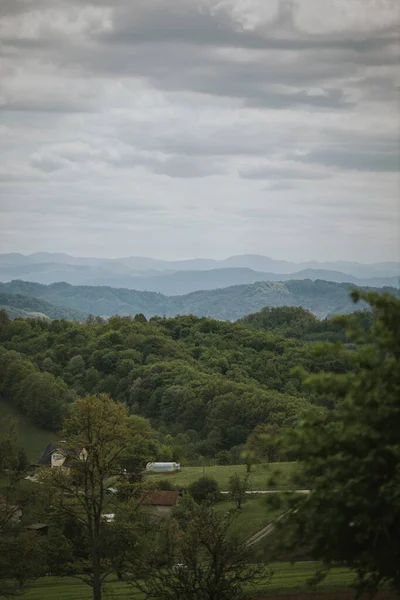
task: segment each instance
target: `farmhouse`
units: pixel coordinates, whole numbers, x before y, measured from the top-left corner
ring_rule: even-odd
[[[45,466],[53,468],[61,467],[70,468],[72,459],[79,457],[80,460],[84,460],[87,455],[85,448],[69,449],[60,444],[50,443],[47,447],[38,461],[37,466]]]
[[[171,514],[173,508],[178,502],[180,497],[179,492],[175,491],[154,491],[150,492],[147,492],[142,498],[141,504],[150,508],[157,512],[160,516],[167,517]]]

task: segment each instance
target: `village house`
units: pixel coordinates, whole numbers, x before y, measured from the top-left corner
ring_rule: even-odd
[[[73,458],[79,457],[80,460],[84,460],[87,456],[87,451],[83,448],[73,449],[69,449],[60,443],[58,444],[50,443],[45,450],[37,463],[37,466],[45,466],[53,468],[63,467],[64,468],[68,468],[71,466],[71,462]]]
[[[161,517],[166,517],[170,516],[173,508],[179,501],[180,495],[178,491],[151,491],[143,495],[141,502],[142,506],[148,507],[158,513]]]

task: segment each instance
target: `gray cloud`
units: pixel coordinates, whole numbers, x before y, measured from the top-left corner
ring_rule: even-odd
[[[38,156],[34,156],[31,160],[31,165],[37,169],[46,173],[51,173],[62,169],[67,166],[67,162],[55,157]]]
[[[52,173],[68,167],[80,167],[85,166],[86,169],[97,169],[101,166],[110,166],[121,169],[131,169],[142,167],[155,174],[176,178],[197,178],[220,174],[225,172],[219,160],[211,160],[203,157],[154,155],[148,152],[139,152],[123,146],[100,149],[93,146],[86,146],[82,144],[71,144],[69,145],[56,145],[49,149],[47,153],[35,154],[31,157],[30,163],[34,168],[47,173]]]
[[[395,258],[399,187],[399,74],[400,46],[398,42],[399,11],[395,0],[246,0],[134,0],[33,0],[4,0],[0,3],[1,85],[0,168],[2,225],[1,238],[5,250],[59,250],[92,254],[104,252],[102,233],[106,230],[114,254],[190,255],[259,252],[287,258],[320,256],[365,259]],[[259,214],[263,227],[255,224]]]
[[[196,178],[219,174],[223,171],[215,164],[198,160],[189,159],[185,157],[172,157],[155,164],[149,167],[154,173],[166,175],[170,177],[181,178]]]
[[[270,184],[269,186],[265,188],[268,191],[285,191],[295,189],[296,186],[291,182],[285,181],[278,181],[278,182]]]
[[[366,52],[380,49],[397,42],[398,32],[394,24],[378,27],[366,37],[364,32],[353,29],[347,32],[334,32],[329,35],[323,34],[308,34],[296,28],[296,10],[300,5],[296,2],[282,0],[278,3],[275,13],[267,23],[263,23],[249,30],[222,4],[215,10],[211,10],[197,2],[188,3],[181,0],[172,0],[167,5],[163,2],[136,0],[135,3],[116,10],[112,32],[102,35],[107,41],[134,45],[149,44],[179,43],[221,47],[236,47],[260,50],[274,50],[341,49],[345,48],[357,52]]]
[[[317,180],[329,178],[329,173],[321,171],[298,167],[296,164],[289,166],[278,166],[260,165],[248,168],[241,169],[239,172],[240,177],[245,179],[266,180]]]
[[[343,169],[353,169],[358,171],[375,172],[390,172],[397,173],[400,169],[400,148],[399,146],[391,151],[385,152],[380,152],[373,149],[362,150],[358,148],[356,151],[342,147],[334,148],[320,148],[314,151],[299,157],[299,160],[303,162],[336,167]]]
[[[165,175],[172,178],[181,178],[188,179],[205,177],[223,173],[222,167],[215,162],[194,157],[176,156],[171,156],[163,158],[139,156],[132,154],[127,154],[118,158],[107,161],[117,167],[127,168],[128,167],[141,166],[147,168],[150,172],[160,175]]]
[[[324,89],[316,93],[312,91],[303,90],[293,93],[272,93],[271,91],[246,100],[248,106],[271,108],[275,108],[280,109],[301,106],[309,107],[315,109],[321,108],[323,109],[352,107],[354,103],[347,101],[344,94],[341,90],[334,90]]]
[[[116,77],[142,77],[158,89],[174,91],[191,91],[225,97],[237,97],[249,105],[270,108],[306,107],[333,108],[348,107],[353,105],[340,88],[333,85],[332,78],[357,76],[360,65],[397,65],[400,57],[396,25],[388,23],[374,28],[367,32],[354,29],[335,31],[323,35],[301,31],[296,23],[296,15],[301,4],[281,1],[268,20],[250,29],[245,28],[226,6],[212,10],[207,3],[176,0],[169,2],[135,0],[134,3],[108,3],[112,8],[109,26],[106,15],[101,13],[88,14],[79,21],[75,13],[66,17],[65,28],[72,30],[71,37],[60,42],[60,34],[63,30],[60,22],[52,29],[49,24],[42,34],[32,38],[3,35],[3,43],[16,46],[37,43],[39,52],[43,52],[46,42],[52,51],[52,60],[62,65],[68,64],[85,70],[88,75],[95,73]],[[91,44],[85,43],[79,35],[80,28],[84,31]],[[272,84],[284,85],[289,89],[277,91]],[[321,88],[318,95],[308,86]]]

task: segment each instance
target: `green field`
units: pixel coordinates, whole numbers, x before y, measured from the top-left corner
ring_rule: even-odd
[[[293,564],[284,562],[274,563],[270,565],[273,572],[272,578],[270,584],[257,589],[257,593],[279,593],[304,592],[311,589],[308,580],[313,577],[320,566],[318,562],[306,562],[298,562]],[[355,579],[354,574],[349,570],[345,568],[334,568],[329,574],[324,581],[314,588],[317,591],[328,591],[350,589]]]
[[[283,509],[273,510],[267,503],[268,498],[264,495],[256,494],[258,495],[249,495],[248,500],[242,505],[242,509],[239,511],[234,510],[234,518],[230,529],[232,533],[242,540],[246,540],[266,526],[270,522],[275,520],[283,511]],[[226,500],[217,503],[214,507],[217,512],[226,513],[234,508],[233,501]]]
[[[318,563],[310,562],[300,562],[293,565],[289,563],[275,563],[271,564],[273,575],[270,583],[261,584],[257,589],[252,588],[247,591],[252,594],[256,593],[260,595],[267,593],[285,593],[306,591],[310,589],[306,581],[314,575],[318,567]],[[27,600],[81,600],[88,600],[92,597],[90,588],[81,582],[71,578],[60,579],[49,577],[41,579],[34,583],[23,597]],[[320,591],[342,590],[349,589],[354,579],[351,572],[343,568],[337,568],[332,570],[324,582],[318,585],[316,589]],[[130,600],[141,596],[133,596],[128,585],[114,581],[107,585],[105,599]]]
[[[36,462],[39,458],[46,447],[51,442],[57,441],[57,435],[53,432],[41,429],[37,427],[25,416],[20,413],[12,404],[0,399],[0,417],[12,417],[18,421],[19,440],[31,462]]]
[[[206,466],[203,470],[203,467],[182,467],[182,471],[175,473],[147,474],[148,480],[167,479],[173,484],[185,487],[202,476],[204,471],[206,476],[216,479],[222,491],[227,490],[229,478],[232,474],[237,473],[244,477],[246,474],[246,465],[229,465],[227,466]],[[289,463],[263,463],[254,465],[249,476],[250,490],[263,490],[274,489],[269,480],[272,476],[279,475],[275,485],[280,489],[291,488],[291,477],[296,471],[297,464],[293,462]]]

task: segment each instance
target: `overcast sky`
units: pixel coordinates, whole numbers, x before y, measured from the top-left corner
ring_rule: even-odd
[[[399,259],[400,207],[400,103],[400,4],[399,0],[80,0],[0,0],[0,147],[1,252],[62,251],[77,255],[110,256],[144,255],[161,258],[220,257],[244,253],[258,253],[289,260],[356,260],[364,262]]]

